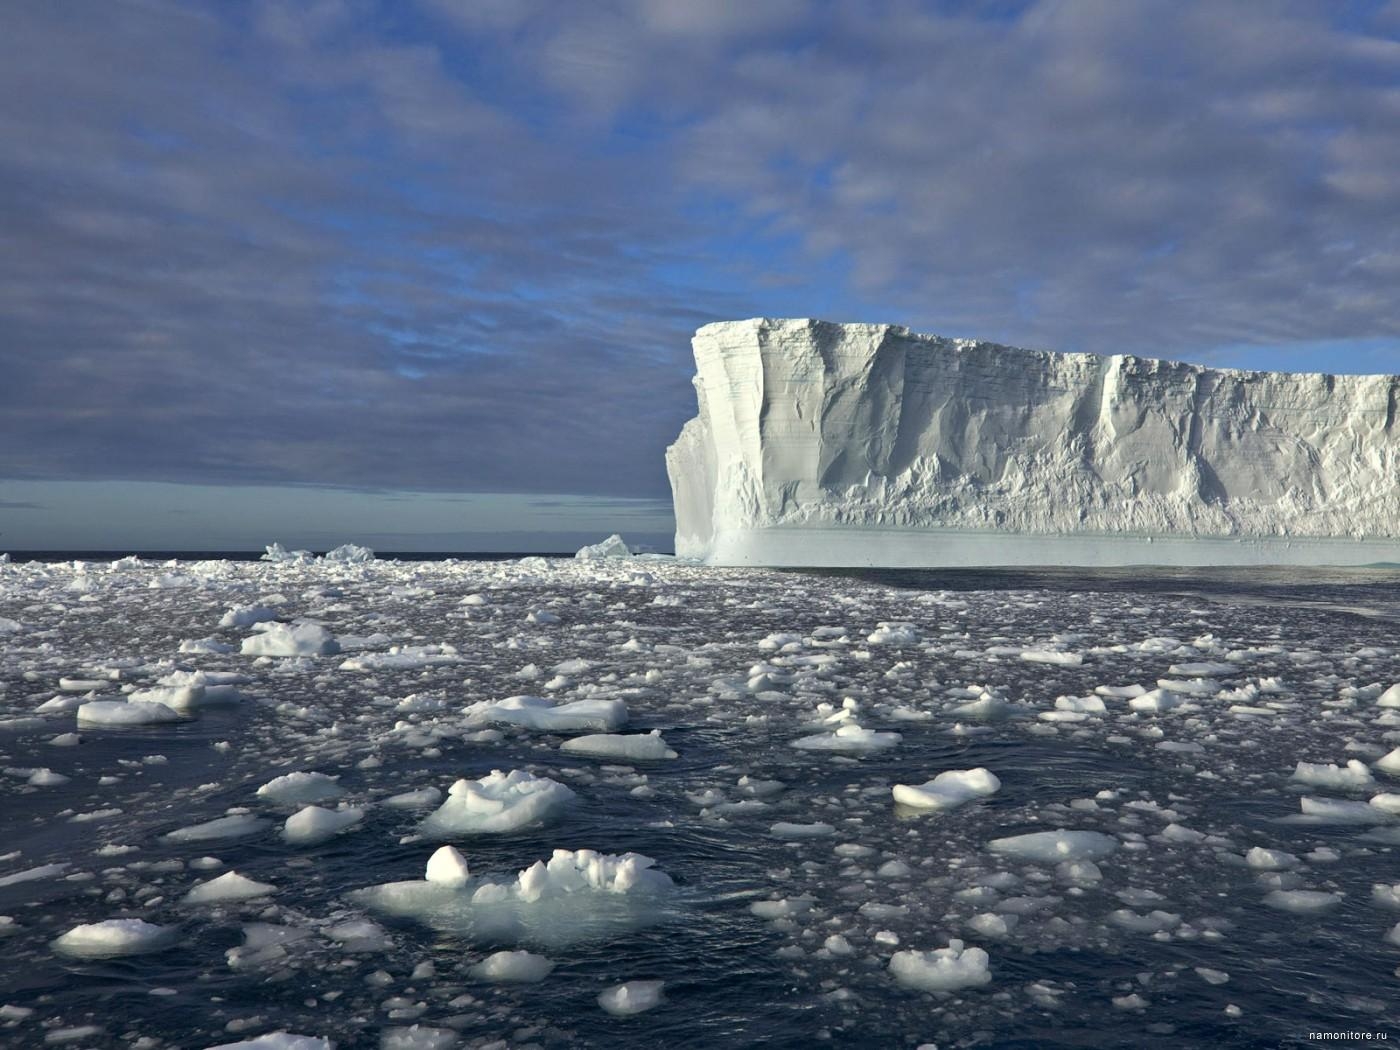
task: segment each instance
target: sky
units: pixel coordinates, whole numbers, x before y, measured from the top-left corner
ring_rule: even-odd
[[[695,409],[688,335],[705,322],[764,315],[871,321],[1038,348],[1147,355],[1255,369],[1400,372],[1400,0],[947,0],[714,0],[209,0],[51,0],[0,5],[0,549],[254,549],[273,541],[321,549],[351,539],[389,550],[567,550],[613,531],[665,548],[670,527],[663,451]]]

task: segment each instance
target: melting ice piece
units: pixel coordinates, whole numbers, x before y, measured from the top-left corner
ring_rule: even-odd
[[[288,1033],[284,1030],[241,1041],[211,1047],[207,1050],[334,1050],[335,1044],[329,1038]]]
[[[1378,706],[1385,708],[1400,708],[1400,682],[1393,685],[1386,690],[1378,697],[1376,702]]]
[[[423,831],[439,836],[461,834],[492,834],[510,832],[529,826],[549,822],[576,798],[573,791],[557,781],[521,770],[506,772],[494,769],[490,774],[477,780],[459,779],[449,789],[448,796],[441,806],[423,821]]]
[[[1378,806],[1373,806],[1366,802],[1321,798],[1306,796],[1299,800],[1301,813],[1282,818],[1281,822],[1315,824],[1372,824],[1391,823],[1395,821],[1395,815]]]
[[[480,723],[494,722],[518,725],[545,731],[565,731],[592,730],[610,732],[626,724],[628,717],[626,705],[621,700],[603,699],[587,699],[556,705],[546,698],[530,696],[514,696],[498,702],[484,701],[467,706],[465,713],[469,721]]]
[[[242,655],[280,657],[331,655],[341,652],[339,644],[327,629],[319,624],[307,623],[292,624],[268,623],[255,625],[259,632],[243,640],[241,650]]]
[[[1373,767],[1392,776],[1400,776],[1400,748],[1395,748],[1379,759],[1372,763]]]
[[[902,950],[894,953],[887,967],[898,983],[905,987],[922,991],[947,992],[988,984],[991,979],[988,954],[979,947],[964,947],[962,940],[952,939],[946,948],[929,951]]]
[[[678,753],[670,749],[658,729],[644,734],[591,734],[564,741],[559,747],[562,752],[598,757],[622,759],[633,761],[649,761],[675,759]]]
[[[303,805],[333,799],[345,793],[338,783],[339,777],[316,772],[297,771],[279,776],[261,786],[257,791],[258,796],[279,805]]]
[[[541,861],[518,873],[515,879],[496,883],[476,876],[459,888],[422,881],[389,883],[352,892],[351,900],[384,914],[413,918],[439,931],[453,933],[477,943],[522,943],[554,948],[620,936],[663,920],[676,887],[667,875],[653,868],[654,860],[637,854],[607,855],[585,850],[556,850],[548,862]]]
[[[1372,784],[1374,779],[1370,771],[1364,763],[1353,758],[1343,766],[1327,763],[1312,763],[1299,761],[1290,779],[1310,786],[1338,790],[1356,789]]]
[[[452,845],[444,845],[431,856],[425,869],[425,880],[430,883],[456,889],[466,886],[470,876],[469,865],[464,856]]]
[[[93,959],[111,958],[148,953],[159,950],[174,942],[176,931],[173,927],[157,926],[135,918],[124,918],[77,926],[53,941],[52,946],[58,953],[76,958]]]
[[[90,701],[77,708],[77,722],[80,727],[121,727],[179,722],[184,719],[177,711],[163,703],[136,700],[132,701]]]
[[[1265,895],[1263,902],[1266,906],[1299,914],[1311,914],[1330,909],[1340,903],[1344,896],[1342,893],[1307,890],[1274,890]]]
[[[172,831],[162,836],[165,840],[173,842],[189,842],[246,837],[260,832],[269,825],[269,821],[250,814],[234,814]]]
[[[891,789],[895,802],[913,808],[927,810],[946,810],[958,807],[976,798],[989,796],[997,791],[1001,786],[998,778],[987,769],[980,767],[968,770],[949,770],[939,774],[933,779],[920,786],[897,784]]]
[[[359,808],[349,807],[333,811],[313,804],[301,809],[286,820],[282,833],[283,839],[292,844],[308,846],[319,844],[356,825],[363,819],[365,811]]]
[[[554,969],[555,963],[544,956],[522,950],[497,952],[469,968],[468,972],[473,978],[500,983],[536,983],[544,979]]]
[[[895,732],[879,732],[865,729],[856,723],[851,722],[843,725],[833,733],[814,734],[792,741],[791,746],[802,750],[825,751],[846,754],[858,754],[874,752],[892,747],[902,739],[902,735]]]
[[[599,1006],[608,1013],[615,1016],[630,1016],[652,1009],[663,1001],[664,982],[659,980],[642,980],[624,983],[608,988],[598,996]]]
[[[634,554],[619,534],[613,534],[596,544],[586,546],[578,550],[575,555],[576,560],[589,561],[617,558],[631,558]]]
[[[993,853],[1025,861],[1044,863],[1081,860],[1098,860],[1118,849],[1119,842],[1111,836],[1096,831],[1052,830],[995,839],[988,842],[988,849]]]
[[[183,902],[187,904],[196,904],[218,903],[238,901],[266,896],[276,891],[276,887],[270,884],[261,883],[241,875],[234,871],[230,871],[213,879],[199,884],[184,895]]]
[[[267,606],[257,605],[235,606],[226,611],[220,619],[218,626],[222,628],[230,628],[249,627],[258,623],[276,621],[278,614],[277,610]]]

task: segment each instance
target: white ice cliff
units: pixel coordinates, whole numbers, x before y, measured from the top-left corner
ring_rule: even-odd
[[[1340,376],[1234,371],[1132,356],[1053,353],[917,334],[899,326],[756,319],[706,325],[693,337],[699,410],[666,453],[677,522],[676,553],[717,564],[862,565],[1367,564],[1400,560],[1400,376]]]

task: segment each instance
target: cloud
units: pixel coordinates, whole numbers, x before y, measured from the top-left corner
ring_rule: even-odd
[[[0,478],[101,478],[655,497],[665,491],[661,451],[693,409],[687,334],[716,317],[788,314],[877,319],[1031,345],[1203,357],[1219,345],[1400,338],[1392,291],[1400,274],[1400,20],[1372,4],[1110,2],[689,4],[673,0],[617,0],[596,4],[341,0],[243,5],[146,0],[126,5],[11,4],[0,10],[0,196]]]

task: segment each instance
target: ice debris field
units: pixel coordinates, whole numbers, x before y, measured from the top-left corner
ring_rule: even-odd
[[[806,574],[704,568],[612,551],[581,559],[391,562],[360,552],[323,560],[277,549],[273,561],[0,563],[0,1045],[161,1048],[739,1046],[1309,1045],[1308,1032],[1391,1030],[1400,962],[1400,575],[1382,570],[1305,576]]]

